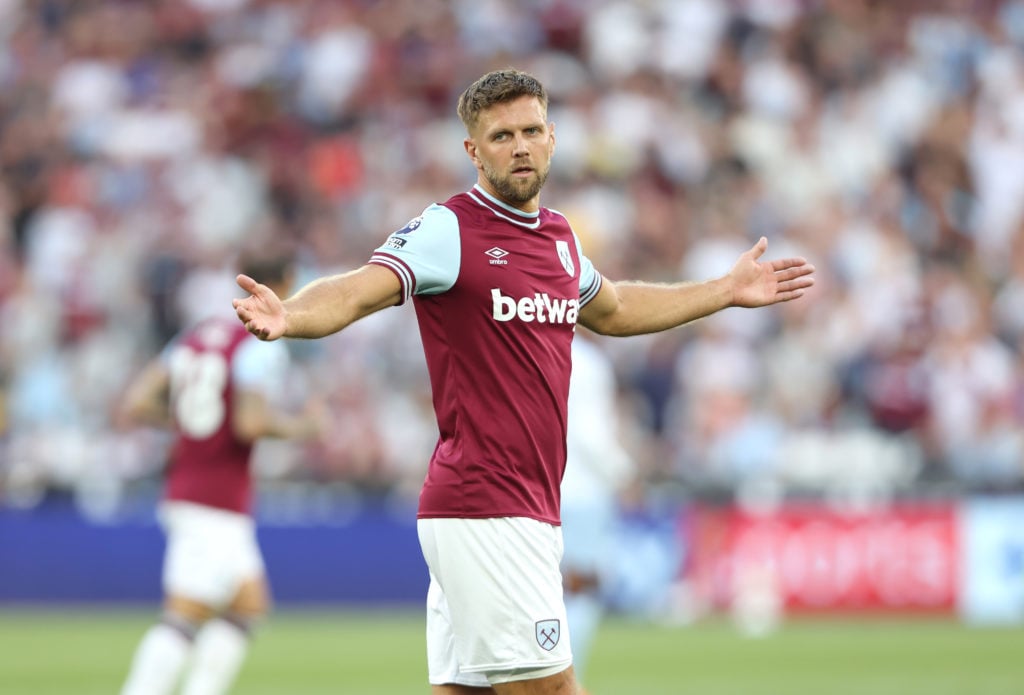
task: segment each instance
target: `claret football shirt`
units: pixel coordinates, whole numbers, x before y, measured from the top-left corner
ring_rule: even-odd
[[[239,389],[263,393],[270,401],[281,388],[288,363],[288,351],[282,342],[263,342],[248,332],[234,315],[206,319],[180,335],[165,348],[162,356],[170,375],[171,401],[176,437],[166,478],[165,499],[183,501],[245,514],[252,513],[252,484],[250,466],[251,443],[238,439],[231,427],[235,395]]]
[[[412,297],[420,328],[440,435],[432,456],[420,498],[419,518],[454,517],[473,518],[523,516],[559,525],[559,487],[564,468],[567,400],[571,367],[571,343],[579,310],[598,293],[603,279],[581,251],[579,240],[562,214],[544,207],[530,215],[500,202],[477,186],[438,205],[430,206],[376,250],[369,261],[392,269],[401,283],[404,301]]]

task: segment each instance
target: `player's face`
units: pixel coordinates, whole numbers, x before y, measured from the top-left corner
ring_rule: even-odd
[[[549,173],[551,159],[554,149],[554,125],[546,123],[546,114],[537,98],[525,95],[513,101],[494,105],[481,113],[476,126],[465,141],[465,147],[479,172],[479,183],[490,193],[506,203],[527,211],[535,211],[539,205],[539,194]]]

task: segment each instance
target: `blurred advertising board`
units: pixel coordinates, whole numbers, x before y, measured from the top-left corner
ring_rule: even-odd
[[[961,534],[963,538],[964,554],[959,612],[966,622],[978,624],[1018,624],[1024,622],[1024,497],[1006,498],[977,498],[966,501],[961,505]]]
[[[325,604],[379,605],[420,604],[426,594],[428,574],[419,549],[415,523],[415,508],[354,502],[319,510],[303,497],[304,511],[288,516],[269,503],[262,506],[275,514],[259,517],[258,534],[275,600],[278,605]],[[27,510],[0,508],[0,604],[29,603],[155,603],[161,598],[161,569],[165,540],[153,510],[101,520],[90,518],[67,501],[55,500]]]
[[[767,594],[775,598],[786,612],[830,611],[886,611],[950,613],[957,607],[961,542],[956,504],[948,502],[936,504],[896,504],[868,511],[844,512],[820,503],[787,503],[769,512],[751,513],[735,506],[722,508],[704,507],[692,511],[688,521],[690,551],[685,573],[691,586],[711,609],[725,609],[748,596]]]

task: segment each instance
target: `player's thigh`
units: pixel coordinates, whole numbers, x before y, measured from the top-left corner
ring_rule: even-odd
[[[198,625],[208,620],[217,612],[216,608],[204,602],[180,595],[171,593],[165,596],[163,605],[165,613],[184,618],[190,622]]]
[[[271,598],[267,579],[263,574],[242,581],[234,597],[228,606],[228,611],[241,616],[256,618],[266,615],[269,611],[271,606]]]
[[[560,673],[538,679],[511,682],[494,685],[490,688],[472,687],[452,684],[432,686],[431,695],[587,695],[576,683],[572,666]]]
[[[579,695],[580,691],[576,682],[572,666],[556,674],[536,679],[513,681],[494,684],[493,689],[496,695]]]
[[[447,684],[443,685],[431,685],[431,695],[495,695],[495,690],[489,687],[485,688],[468,686],[453,684]]]

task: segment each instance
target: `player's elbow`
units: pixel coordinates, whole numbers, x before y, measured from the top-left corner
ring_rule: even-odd
[[[620,321],[617,314],[607,314],[594,317],[582,317],[579,323],[591,331],[602,336],[617,337],[625,337],[635,335],[642,331],[637,331],[634,326],[626,322]]]
[[[234,418],[232,425],[232,432],[237,440],[244,442],[251,443],[264,436],[265,428],[262,422],[246,418]]]
[[[616,292],[610,292],[611,287],[609,283],[600,295],[581,309],[579,316],[579,323],[596,334],[614,337],[621,337],[636,334],[630,329],[629,312],[625,310],[621,296]]]
[[[125,426],[138,425],[167,426],[170,418],[168,384],[166,376],[161,369],[151,368],[143,373],[127,390],[114,413],[115,421]]]
[[[231,426],[232,432],[237,439],[244,442],[253,442],[262,437],[267,436],[270,425],[270,415],[268,406],[262,396],[256,393],[250,393],[243,391],[237,391],[232,415]]]
[[[126,399],[117,407],[114,413],[114,418],[116,422],[123,426],[129,426],[147,423],[149,419],[146,415],[148,411],[142,408],[142,405],[137,401]]]

